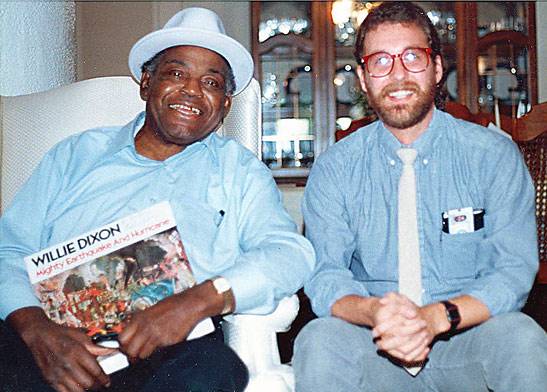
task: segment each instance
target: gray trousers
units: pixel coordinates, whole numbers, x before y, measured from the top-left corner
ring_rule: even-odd
[[[529,317],[521,313],[511,313],[494,317],[482,324],[455,335],[446,340],[437,340],[432,347],[426,366],[414,377],[384,356],[378,354],[369,328],[356,326],[337,318],[329,317],[314,320],[305,326],[296,339],[293,360],[296,378],[296,392],[406,391],[478,392],[482,391],[521,392],[545,391],[547,387],[547,333]]]

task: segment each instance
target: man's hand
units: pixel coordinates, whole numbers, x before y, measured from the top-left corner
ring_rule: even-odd
[[[375,342],[379,349],[404,362],[420,362],[425,360],[430,351],[430,345],[436,334],[430,322],[430,312],[418,307],[405,296],[395,293],[389,293],[382,298],[372,297],[363,297],[355,295],[348,295],[336,301],[331,310],[333,315],[352,323],[371,327]]]
[[[135,314],[119,336],[120,349],[131,359],[143,359],[149,356],[158,349],[170,346],[185,340],[196,324],[205,318],[217,315],[223,310],[224,302],[223,297],[218,295],[211,282],[207,281],[201,284],[188,289],[180,293],[167,297],[149,308]]]
[[[381,298],[373,297],[363,297],[356,295],[348,295],[336,301],[331,308],[332,315],[352,323],[371,327],[375,342],[379,349],[384,351],[393,357],[410,364],[424,361],[431,350],[431,344],[437,335],[446,332],[450,329],[445,307],[439,302],[419,307],[403,295],[392,292]],[[484,303],[477,299],[468,295],[463,295],[449,300],[458,306],[462,320],[457,328],[465,328],[482,323],[491,317],[488,309]]]
[[[62,392],[82,392],[86,390],[92,390],[110,386],[110,379],[103,371],[96,360],[96,356],[112,354],[115,350],[98,346],[92,343],[91,339],[78,329],[60,326],[49,320],[40,307],[27,307],[15,311],[8,316],[7,321],[21,336],[29,348],[45,380],[56,390]]]
[[[373,317],[374,320],[372,332],[375,339],[375,342],[379,349],[402,361],[410,363],[424,361],[427,357],[430,351],[430,344],[436,336],[429,322],[429,313],[416,305],[405,296],[394,293],[389,293],[379,300],[379,306]]]

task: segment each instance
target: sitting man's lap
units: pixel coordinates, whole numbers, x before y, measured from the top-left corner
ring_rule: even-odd
[[[223,341],[222,332],[217,328],[216,332],[194,340],[182,342],[156,353],[142,361],[137,361],[129,367],[111,375],[112,386],[103,391],[116,392],[198,391],[223,392],[243,391],[248,379],[247,369],[239,358]],[[0,391],[5,392],[37,391],[42,392],[53,391],[43,379],[27,347],[16,332],[4,323],[0,321]]]
[[[543,390],[547,379],[547,359],[541,354],[547,350],[545,332],[532,319],[521,313],[509,313],[491,319],[484,323],[443,340],[436,341],[425,366],[416,377],[411,376],[405,369],[395,364],[384,355],[379,354],[369,328],[355,325],[333,317],[320,318],[313,321],[304,328],[296,340],[293,362],[296,373],[297,391],[327,390],[332,391],[376,391],[393,390],[416,391],[434,390],[439,391],[526,391]]]

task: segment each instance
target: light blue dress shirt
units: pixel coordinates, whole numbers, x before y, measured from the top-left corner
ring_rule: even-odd
[[[136,119],[123,127],[104,127],[78,134],[63,141],[47,153],[38,167],[0,219],[0,317],[4,319],[14,310],[27,306],[39,306],[28,279],[23,257],[64,241],[165,200],[170,202],[184,246],[197,281],[201,282],[215,275],[225,276],[232,285],[238,312],[264,314],[274,310],[279,299],[295,292],[310,277],[315,261],[312,244],[297,232],[296,226],[284,208],[280,194],[269,170],[250,152],[231,139],[222,138],[214,133],[162,162],[151,160],[135,153],[134,136],[145,121],[143,112]]]
[[[418,224],[422,271],[423,300],[426,304],[467,294],[481,300],[494,315],[517,310],[524,305],[538,268],[538,261],[533,184],[518,147],[508,138],[483,127],[457,119],[437,109],[427,130],[410,146],[419,152],[414,166],[416,174]],[[402,166],[396,152],[402,145],[378,120],[340,141],[319,157],[312,169],[304,195],[303,211],[307,235],[316,249],[317,263],[313,279],[304,287],[318,316],[330,315],[332,306],[336,300],[351,294],[380,297],[391,291],[398,292],[397,188]],[[465,207],[484,210],[484,228],[469,233],[449,234],[442,231],[442,213]]]

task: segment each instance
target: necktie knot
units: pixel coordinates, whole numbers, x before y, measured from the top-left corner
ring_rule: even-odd
[[[413,165],[415,161],[417,156],[417,152],[415,149],[409,148],[400,148],[396,153],[404,165]]]

